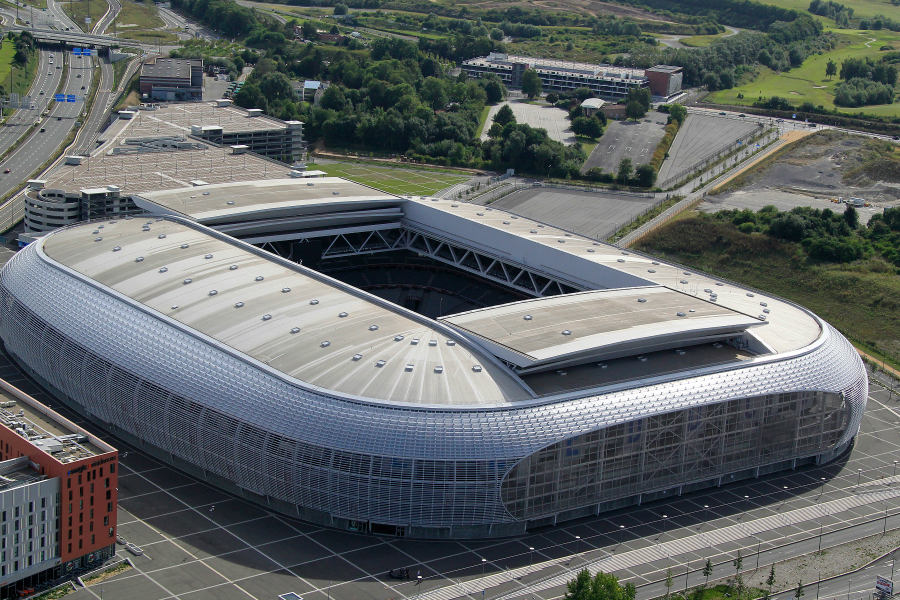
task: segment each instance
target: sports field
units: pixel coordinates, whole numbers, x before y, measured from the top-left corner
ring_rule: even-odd
[[[750,105],[760,97],[767,98],[778,96],[789,100],[797,105],[807,101],[833,109],[834,88],[840,80],[837,76],[831,79],[824,76],[828,60],[832,60],[839,66],[845,59],[869,57],[876,59],[885,52],[879,50],[884,45],[900,50],[900,33],[885,30],[870,31],[835,30],[841,33],[844,41],[837,49],[820,55],[813,55],[807,58],[801,67],[782,73],[776,73],[762,66],[762,73],[756,80],[734,88],[713,93],[708,97],[710,102],[739,105]],[[900,116],[900,102],[888,105],[878,105],[855,108],[839,108],[848,112],[864,112],[868,114],[886,116]],[[743,100],[736,97],[743,92]]]
[[[470,177],[463,175],[451,174],[432,171],[412,170],[356,164],[336,163],[335,164],[317,165],[314,168],[324,171],[330,176],[343,177],[361,184],[370,186],[386,192],[401,195],[407,194],[418,195],[429,195],[453,185],[466,181]]]

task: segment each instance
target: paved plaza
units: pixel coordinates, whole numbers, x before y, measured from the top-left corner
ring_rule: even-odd
[[[488,139],[487,133],[493,122],[493,118],[503,105],[510,105],[518,124],[527,124],[534,128],[544,128],[547,132],[550,139],[569,145],[575,143],[575,136],[571,129],[571,124],[567,118],[567,111],[545,104],[530,104],[523,100],[515,100],[502,102],[491,107],[488,116],[481,138],[483,141]]]

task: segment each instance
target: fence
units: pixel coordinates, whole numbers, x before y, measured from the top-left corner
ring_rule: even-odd
[[[618,247],[628,247],[636,242],[659,227],[666,224],[671,218],[697,204],[706,198],[704,194],[693,198],[688,197],[674,205],[646,224],[620,239],[614,244]]]
[[[544,182],[540,186],[560,189],[564,189],[576,191],[585,191],[595,193],[618,195],[637,197],[651,198],[657,195],[652,192],[635,192],[624,190],[619,190],[607,188],[555,183],[548,183]]]
[[[725,147],[713,151],[701,158],[698,162],[667,178],[665,181],[658,183],[659,187],[665,189],[673,187],[682,182],[686,182],[691,176],[704,170],[731,152],[747,146],[744,143],[761,136],[759,130],[753,130],[739,137]],[[763,137],[762,145],[770,143],[774,138],[780,136],[780,130],[769,130]]]

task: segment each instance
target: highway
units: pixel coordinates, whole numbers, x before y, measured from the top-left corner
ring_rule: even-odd
[[[20,188],[33,172],[46,162],[63,143],[84,109],[84,103],[81,101],[73,103],[54,103],[49,116],[43,118],[39,127],[32,127],[32,134],[16,151],[0,164],[0,168],[12,170],[10,174],[0,176],[0,196],[4,196],[10,192]],[[92,78],[95,70],[92,57],[75,57],[70,55],[65,69],[52,69],[50,73],[66,73],[66,81],[62,93],[82,97],[89,92]],[[55,84],[52,89],[45,88],[45,95],[51,98],[56,89]],[[31,113],[32,119],[36,118],[35,111],[21,111]],[[59,81],[60,76],[56,75],[55,81]],[[46,100],[40,106],[46,106]],[[41,71],[45,76],[48,71]],[[56,57],[61,58],[57,52]]]
[[[63,75],[63,69],[56,69],[54,65],[49,64],[49,55],[59,57],[59,53],[45,50],[41,50],[39,54],[39,63],[31,91],[31,99],[33,106],[46,107],[45,97],[50,96],[55,92]],[[0,154],[6,152],[24,133],[30,129],[39,114],[39,110],[19,109],[0,127]],[[42,90],[46,93],[42,96],[38,93]],[[5,178],[1,173],[0,178]]]

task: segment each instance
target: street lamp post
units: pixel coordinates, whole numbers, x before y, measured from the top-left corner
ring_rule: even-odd
[[[757,555],[756,570],[760,569],[759,568],[760,555],[761,543],[761,539],[757,537],[758,545],[757,551]]]
[[[575,537],[576,545],[576,553],[574,554],[578,555],[579,553],[580,545],[580,541],[581,537],[576,535]]]
[[[667,520],[668,516],[666,514],[662,514],[663,524],[663,530],[662,537],[664,537],[667,531]],[[657,541],[659,541],[659,537],[657,537]]]
[[[625,528],[624,524],[619,526],[620,534],[620,540],[619,545],[623,545],[624,532]]]
[[[481,560],[482,568],[483,566],[482,573],[482,578],[484,578],[485,572],[485,567],[487,560],[483,558]]]
[[[820,499],[824,492],[825,482],[826,484],[826,478],[822,477],[823,478],[820,478],[822,483],[821,484],[820,492],[819,497],[820,497]]]
[[[823,524],[821,520],[819,520],[820,528],[819,540],[818,545],[818,553],[821,553],[822,533],[823,531]]]
[[[884,502],[885,511],[883,525],[883,535],[887,534],[886,533],[886,522],[888,510],[887,504],[885,503]]]
[[[893,461],[893,476],[896,477],[896,473],[898,461]]]
[[[529,571],[530,573],[533,567],[533,557],[534,547],[529,547],[530,555],[530,562]]]
[[[861,482],[861,477],[862,469],[858,469],[858,477],[857,486],[858,488]]]
[[[709,505],[705,505],[703,506],[704,510],[704,517],[703,521],[698,529],[698,532],[702,526],[702,525],[708,518],[708,513]]]

